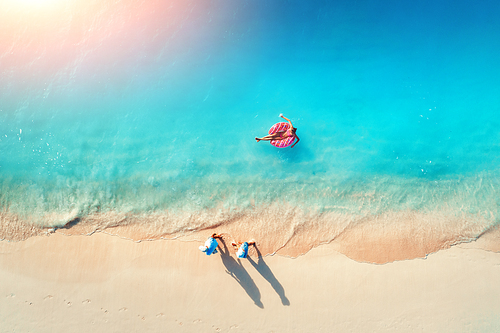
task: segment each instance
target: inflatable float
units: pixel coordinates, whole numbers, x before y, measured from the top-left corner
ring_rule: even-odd
[[[288,147],[294,143],[295,139],[294,135],[285,139],[279,140],[272,140],[270,141],[271,145],[272,145],[278,148],[284,148]],[[287,131],[290,127],[290,124],[286,122],[279,122],[272,126],[269,130],[269,134],[273,134],[279,132],[283,132]]]

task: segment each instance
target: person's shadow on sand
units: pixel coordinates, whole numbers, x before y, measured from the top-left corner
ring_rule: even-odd
[[[280,282],[276,278],[272,272],[269,267],[264,261],[260,251],[255,244],[254,246],[258,255],[258,259],[257,263],[248,256],[247,258],[252,265],[261,275],[264,278],[268,281],[279,296],[283,305],[288,306],[290,305],[290,302],[286,296],[284,289]]]
[[[255,283],[251,277],[239,261],[235,260],[230,254],[228,249],[223,239],[220,239],[223,246],[219,246],[222,261],[226,269],[226,273],[227,273],[237,281],[258,307],[263,308],[265,307],[261,301],[261,296],[260,292]]]

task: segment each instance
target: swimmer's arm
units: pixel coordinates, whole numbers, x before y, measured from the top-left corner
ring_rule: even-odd
[[[290,120],[282,115],[281,113],[280,116],[281,117],[286,120],[287,120],[291,127],[293,127],[293,126]]]
[[[297,135],[295,135],[296,139],[297,139],[293,145],[290,147],[292,148],[298,143],[300,139],[299,138]]]

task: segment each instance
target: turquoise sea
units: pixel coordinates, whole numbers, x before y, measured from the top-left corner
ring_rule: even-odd
[[[255,238],[266,253],[300,254],[322,243],[343,240],[343,249],[409,241],[425,253],[460,242],[471,241],[499,224],[500,158],[500,3],[496,1],[445,0],[441,1],[293,1],[229,0],[196,1],[84,0],[6,1],[0,7],[0,238],[16,240],[39,234],[48,228],[102,230],[136,239],[187,238],[209,231],[226,232],[234,238]],[[254,137],[265,135],[282,113],[291,120],[301,141],[293,148],[278,149],[265,142],[256,143]]]

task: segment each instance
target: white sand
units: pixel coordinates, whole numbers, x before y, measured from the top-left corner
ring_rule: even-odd
[[[199,251],[197,242],[159,241],[137,243],[100,233],[89,236],[65,236],[57,234],[35,237],[22,242],[0,242],[0,332],[216,332],[500,332],[500,254],[475,248],[471,244],[440,251],[426,258],[394,262],[381,265],[356,262],[335,251],[331,245],[321,246],[296,259],[278,256],[241,260],[241,266],[233,256],[205,255]]]

